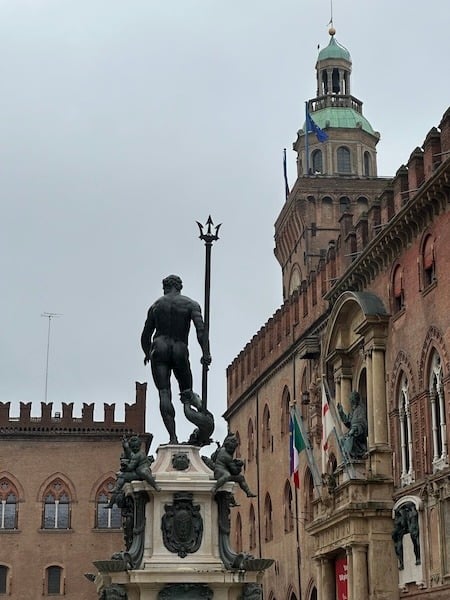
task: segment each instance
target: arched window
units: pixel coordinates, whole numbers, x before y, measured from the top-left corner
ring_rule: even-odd
[[[369,152],[365,150],[364,155],[364,176],[371,176],[372,174],[371,157]]]
[[[348,147],[342,146],[337,149],[337,169],[338,173],[346,174],[351,173],[351,153]]]
[[[250,550],[255,549],[256,547],[256,524],[255,513],[253,505],[250,506],[249,515],[249,546]]]
[[[435,280],[435,267],[434,246],[434,242],[432,236],[428,235],[425,239],[422,248],[422,271],[423,287],[425,288],[432,284]]]
[[[412,459],[413,446],[412,437],[412,427],[410,406],[409,399],[409,388],[407,376],[402,373],[398,394],[399,417],[400,437],[401,485],[409,485],[414,479]]]
[[[293,508],[293,497],[292,492],[291,485],[288,480],[285,485],[284,492],[283,504],[284,512],[284,531],[289,532],[293,530],[294,519]]]
[[[44,494],[43,503],[43,510],[42,529],[70,529],[70,497],[65,485],[61,479],[57,478],[48,486]]]
[[[346,196],[342,196],[339,200],[340,214],[350,211],[351,207],[350,199]]]
[[[312,152],[312,170],[314,174],[322,174],[323,172],[323,162],[322,151],[318,149],[317,149]]]
[[[362,214],[367,212],[368,208],[368,201],[366,197],[362,196],[359,196],[357,200],[357,205],[358,215],[361,216]]]
[[[112,478],[107,479],[99,489],[96,496],[96,528],[101,529],[116,529],[121,528],[122,524],[121,510],[116,504],[111,508],[108,507],[110,497],[114,486],[114,482]]]
[[[305,506],[305,522],[308,523],[313,520],[313,511],[314,489],[313,480],[311,472],[308,467],[305,474],[305,494],[304,498]]]
[[[265,498],[264,507],[264,521],[265,541],[271,541],[273,538],[272,510],[272,504],[269,492],[267,493]]]
[[[9,568],[5,565],[0,565],[0,594],[9,594],[8,583],[9,583],[8,578],[9,580]]]
[[[253,460],[254,458],[255,447],[254,432],[253,422],[252,419],[249,419],[248,426],[247,436],[248,450],[248,460],[249,462]]]
[[[321,205],[322,221],[327,224],[332,223],[334,217],[333,212],[333,201],[331,197],[327,196],[322,198]]]
[[[60,566],[54,565],[47,567],[46,571],[45,582],[45,591],[47,595],[63,595],[64,591],[63,570]]]
[[[393,312],[395,313],[401,310],[404,306],[403,278],[402,273],[402,269],[399,264],[395,269],[393,273],[392,286],[392,304]]]
[[[289,288],[289,296],[290,294],[291,296],[294,291],[299,289],[301,284],[302,276],[301,270],[298,264],[294,264],[291,271],[290,275]]]
[[[263,414],[262,435],[262,445],[264,449],[272,448],[272,441],[270,421],[270,411],[267,403],[264,408]]]
[[[291,592],[289,599],[290,600],[297,600],[296,594],[293,592]]]
[[[289,434],[290,430],[290,392],[286,386],[283,391],[281,402],[281,435],[283,436]]]
[[[241,458],[241,442],[240,435],[238,431],[236,431],[235,435],[237,446],[235,452],[235,457],[237,458]]]
[[[447,440],[446,437],[446,421],[445,402],[442,365],[439,354],[435,351],[433,351],[430,364],[429,387],[433,448],[433,473],[448,466]]]
[[[0,499],[1,503],[0,508],[0,529],[17,529],[17,511],[18,493],[15,487],[8,478],[4,477],[0,480]]]
[[[242,521],[240,513],[238,511],[236,519],[236,551],[238,552],[242,552],[243,550],[242,535]]]

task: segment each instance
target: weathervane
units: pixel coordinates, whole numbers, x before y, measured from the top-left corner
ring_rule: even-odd
[[[199,226],[200,234],[199,238],[205,242],[205,251],[206,255],[205,262],[205,289],[204,312],[204,317],[205,333],[206,339],[209,339],[210,296],[211,274],[211,251],[213,242],[219,239],[218,233],[221,226],[221,224],[215,226],[210,215],[207,220],[205,226],[197,221],[197,225]],[[207,377],[209,366],[208,364],[202,363],[202,405],[206,410],[207,404]],[[206,231],[204,231],[204,227],[206,227]]]

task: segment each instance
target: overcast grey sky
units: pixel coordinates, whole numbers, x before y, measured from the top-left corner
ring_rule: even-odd
[[[101,419],[104,403],[116,402],[118,418],[123,418],[123,403],[134,401],[134,381],[149,381],[147,429],[155,434],[155,444],[166,441],[149,368],[144,366],[139,340],[148,307],[161,293],[161,278],[174,271],[183,277],[185,293],[203,303],[204,250],[195,222],[211,215],[216,223],[222,222],[221,239],[213,248],[210,402],[217,419],[216,439],[226,432],[221,416],[226,407],[226,367],[281,303],[281,274],[273,254],[273,224],[283,203],[282,150],[288,147],[290,184],[295,181],[295,155],[290,149],[303,122],[304,101],[314,96],[317,47],[329,44],[330,0],[0,0],[0,182],[1,186],[0,255],[1,292],[0,401],[11,401],[16,416],[20,401],[33,402],[33,415],[38,415],[44,398],[47,325],[42,312],[64,313],[52,322],[47,399],[60,411],[61,402],[74,402],[79,417],[82,403],[96,402],[96,417]],[[378,149],[379,175],[393,175],[450,105],[449,42],[450,3],[442,0],[357,0],[334,0],[336,39],[350,50],[353,60],[352,93],[364,102],[365,115],[382,136]],[[191,349],[196,389],[200,390],[199,352],[192,334]],[[180,433],[187,431],[180,407],[176,403]]]

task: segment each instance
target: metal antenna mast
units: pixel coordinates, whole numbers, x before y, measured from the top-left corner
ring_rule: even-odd
[[[45,384],[45,403],[47,403],[48,381],[49,354],[50,342],[51,322],[52,318],[57,318],[63,315],[59,313],[55,313],[45,312],[40,315],[43,317],[48,318],[48,329],[47,342],[46,361]]]
[[[204,226],[197,221],[197,225],[199,226],[200,234],[199,238],[205,242],[205,250],[206,254],[205,263],[205,293],[204,310],[205,336],[209,342],[210,301],[210,284],[211,262],[211,251],[213,242],[219,239],[218,233],[221,224],[215,226],[210,215],[205,223],[206,231],[203,230]],[[202,371],[202,402],[203,408],[207,409],[207,383],[208,365],[203,362]],[[216,228],[213,232],[212,228]]]

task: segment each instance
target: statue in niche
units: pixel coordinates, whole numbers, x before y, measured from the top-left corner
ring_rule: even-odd
[[[351,410],[347,415],[339,402],[337,405],[338,412],[343,423],[349,430],[343,438],[343,448],[351,459],[363,459],[367,452],[367,446],[368,424],[366,411],[358,392],[354,391],[350,394]]]
[[[399,570],[404,570],[404,559],[403,536],[409,533],[412,541],[415,557],[415,565],[421,565],[418,511],[413,502],[408,502],[396,509],[394,515],[394,528],[392,534],[392,539],[394,543],[395,552],[398,559]]]
[[[407,519],[408,529],[413,545],[414,552],[416,560],[415,563],[417,565],[421,564],[420,548],[419,529],[419,516],[416,508],[413,503],[409,503],[409,509],[407,515]]]
[[[170,275],[162,281],[164,295],[155,301],[148,311],[147,317],[141,337],[141,345],[145,355],[144,364],[151,363],[152,375],[159,394],[160,410],[164,424],[169,434],[169,444],[178,444],[175,421],[175,411],[172,401],[170,379],[172,372],[178,383],[185,416],[191,422],[197,425],[197,430],[191,435],[190,442],[200,446],[209,443],[209,438],[214,428],[214,421],[211,413],[204,408],[198,395],[193,392],[193,379],[189,361],[188,340],[191,322],[195,325],[198,341],[202,351],[201,363],[208,366],[211,362],[208,338],[206,334],[200,306],[197,302],[181,294],[182,280],[178,275]]]
[[[141,481],[146,481],[157,491],[161,491],[151,472],[151,465],[154,459],[150,457],[141,449],[142,443],[139,437],[134,435],[129,438],[125,436],[122,441],[123,451],[120,461],[120,470],[117,474],[117,479],[111,495],[110,501],[106,508],[111,508],[116,503],[120,493],[125,483],[136,480]]]
[[[226,483],[230,481],[238,483],[242,490],[246,493],[247,497],[257,497],[250,489],[244,477],[241,472],[244,464],[242,460],[233,457],[234,453],[237,449],[238,443],[236,436],[232,433],[228,433],[223,443],[212,455],[210,459],[203,457],[204,462],[214,471],[214,477],[216,481],[214,488],[214,493]]]

